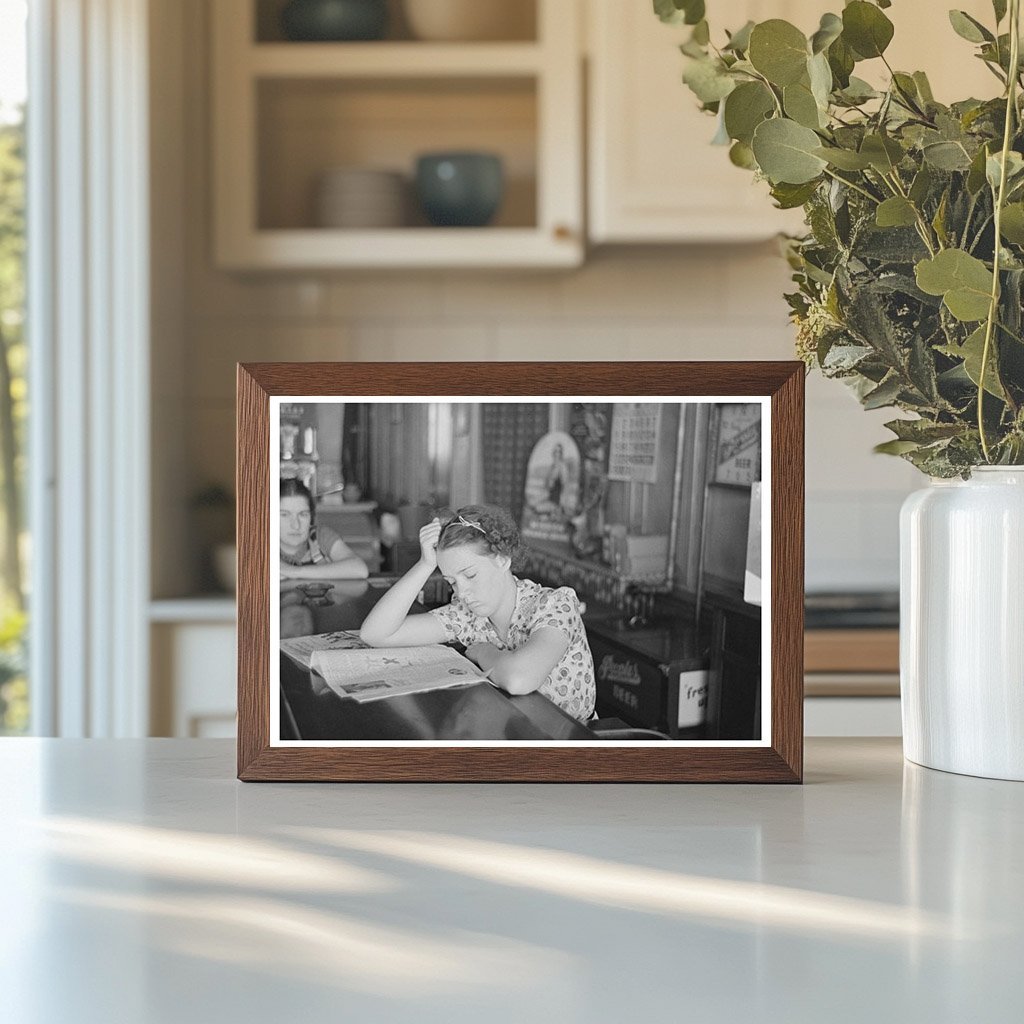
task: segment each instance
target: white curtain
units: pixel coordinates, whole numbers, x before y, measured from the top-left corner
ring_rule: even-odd
[[[28,156],[29,216],[30,471],[32,558],[30,685],[33,699],[33,731],[43,736],[145,736],[148,718],[148,415],[149,300],[147,12],[146,0],[34,0],[30,3]]]

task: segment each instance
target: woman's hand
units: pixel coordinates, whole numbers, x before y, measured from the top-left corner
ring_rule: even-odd
[[[433,571],[437,566],[437,546],[442,528],[439,518],[435,517],[432,521],[419,530],[419,540],[421,548],[421,564]]]

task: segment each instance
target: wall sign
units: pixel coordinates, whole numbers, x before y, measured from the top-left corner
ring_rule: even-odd
[[[613,408],[608,477],[613,480],[650,484],[657,481],[657,464],[661,411],[661,404],[647,403],[616,403]]]

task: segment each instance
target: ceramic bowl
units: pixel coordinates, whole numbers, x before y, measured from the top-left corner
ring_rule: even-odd
[[[519,40],[531,38],[534,33],[532,5],[501,0],[404,0],[403,5],[407,21],[412,32],[418,39],[426,41],[474,41]]]
[[[281,25],[286,38],[293,41],[362,41],[382,39],[387,27],[387,0],[291,0],[281,11]]]
[[[504,194],[504,176],[502,160],[495,154],[479,152],[447,152],[422,155],[416,163],[416,192],[426,217],[435,226],[477,227],[487,225],[498,211]]]
[[[400,227],[405,223],[408,187],[405,176],[395,172],[368,168],[349,167],[332,169],[321,175],[316,196],[316,221],[318,226],[328,228],[389,228]]]

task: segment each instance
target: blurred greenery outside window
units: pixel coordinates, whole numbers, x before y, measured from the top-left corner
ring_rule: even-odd
[[[27,667],[27,605],[26,592],[28,545],[25,509],[26,433],[28,398],[26,381],[27,357],[25,338],[25,67],[26,61],[25,0],[0,0],[0,734],[23,734],[29,727],[29,711]]]

